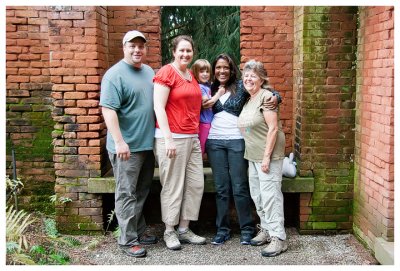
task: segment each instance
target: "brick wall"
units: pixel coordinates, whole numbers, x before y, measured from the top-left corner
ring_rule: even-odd
[[[295,29],[294,34],[294,94],[295,106],[294,110],[295,134],[294,146],[298,163],[298,171],[301,176],[313,175],[315,179],[315,192],[311,194],[305,194],[301,196],[300,227],[303,232],[346,231],[351,230],[352,224],[353,166],[354,142],[355,71],[353,67],[355,58],[357,27],[356,29],[357,8],[351,7],[295,7],[294,12]]]
[[[101,196],[87,193],[87,182],[89,177],[101,177],[107,170],[108,159],[105,144],[106,128],[99,106],[99,102],[101,77],[109,66],[122,58],[122,37],[126,31],[138,28],[149,36],[149,53],[159,48],[159,28],[156,24],[159,20],[159,8],[155,7],[150,8],[130,7],[121,8],[61,6],[52,8],[49,17],[49,45],[51,53],[50,70],[52,76],[54,105],[53,116],[56,123],[53,135],[55,144],[54,153],[56,180],[56,195],[71,198],[74,202],[56,205],[57,217],[60,230],[72,232],[86,230],[90,231],[103,229],[103,204]],[[160,51],[148,59],[154,67],[159,67],[161,62]],[[151,22],[153,26],[143,26],[147,22]]]
[[[54,193],[54,166],[52,160],[51,132],[54,124],[51,117],[52,100],[50,94],[52,85],[50,81],[49,66],[48,30],[47,21],[47,7],[39,7],[9,6],[6,10],[6,134],[7,141],[6,148],[6,160],[7,174],[12,176],[11,151],[12,145],[15,150],[17,174],[25,185],[21,195],[19,204],[29,210],[39,210],[47,212],[54,210],[49,203],[49,196]]]
[[[293,151],[293,88],[293,58],[293,7],[284,6],[280,7],[250,6],[242,6],[240,10],[240,35],[241,67],[243,67],[244,63],[251,59],[263,62],[268,74],[270,85],[278,91],[284,100],[280,108],[280,115],[286,138],[286,146],[285,151],[287,154]]]
[[[18,174],[25,183],[24,195],[20,198],[20,204],[27,209],[40,209],[39,205],[52,211],[49,196],[55,192],[58,198],[65,197],[73,200],[66,204],[56,203],[57,222],[61,231],[102,230],[103,217],[101,196],[87,194],[87,178],[102,176],[107,170],[108,159],[105,147],[106,127],[98,106],[101,78],[106,70],[123,56],[121,39],[127,30],[138,29],[143,31],[148,38],[148,54],[147,63],[157,70],[161,65],[160,30],[160,7],[95,7],[67,6],[21,7],[7,7],[7,47],[6,51],[7,69],[7,122],[6,126],[7,142],[7,174],[11,175],[11,143],[16,150]]]
[[[381,237],[388,241],[394,241],[394,7],[361,7],[360,12],[360,26],[358,38],[357,96],[356,142],[354,208],[354,224],[357,234],[372,248],[376,237]]]
[[[88,230],[102,230],[102,202],[99,195],[87,195],[87,178],[92,177],[99,177],[102,173],[101,167],[104,163],[105,125],[98,104],[101,77],[108,65],[107,56],[107,13],[104,7],[81,7],[61,6],[59,7],[50,7],[48,24],[49,28],[50,67],[54,103],[53,116],[56,123],[52,135],[54,139],[54,156],[56,179],[55,192],[59,198],[64,197],[70,198],[72,202],[66,204],[58,203],[56,207],[57,222],[61,231]]]
[[[147,39],[147,56],[145,62],[154,69],[159,69],[161,66],[161,50],[160,46],[161,32],[160,9],[159,7],[149,7],[127,6],[117,7],[119,6],[110,6],[108,9],[109,31],[109,60],[110,66],[118,61],[123,57],[123,53],[121,49],[122,39],[125,33],[131,30],[136,29],[144,33]]]

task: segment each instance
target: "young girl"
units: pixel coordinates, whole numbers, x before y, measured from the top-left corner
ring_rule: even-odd
[[[211,93],[210,85],[211,71],[211,65],[207,60],[203,59],[199,59],[194,62],[191,68],[195,77],[199,84],[201,89],[202,95],[202,101],[204,105],[205,102],[214,104],[225,92],[225,88],[221,88],[212,98]],[[211,107],[203,107],[200,114],[199,137],[203,158],[206,159],[205,145],[209,132],[211,126],[211,122],[213,118],[213,112]]]

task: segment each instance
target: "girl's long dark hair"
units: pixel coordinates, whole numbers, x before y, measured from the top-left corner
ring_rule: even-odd
[[[227,54],[221,53],[223,54],[218,55],[214,61],[212,65],[213,83],[211,87],[212,94],[214,94],[218,89],[220,85],[220,82],[216,79],[215,74],[215,70],[216,64],[219,59],[222,59],[228,62],[230,69],[230,76],[225,86],[225,87],[231,91],[233,95],[236,93],[236,84],[237,78],[239,74],[239,71],[236,65],[231,57]]]

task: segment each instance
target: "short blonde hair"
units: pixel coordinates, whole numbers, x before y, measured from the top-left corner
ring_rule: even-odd
[[[250,60],[244,64],[242,75],[244,75],[246,71],[252,71],[255,73],[264,81],[261,87],[264,89],[268,89],[271,88],[268,81],[267,72],[264,67],[263,63],[255,60]]]
[[[197,81],[200,82],[198,76],[200,72],[201,71],[205,69],[210,73],[210,80],[212,76],[211,66],[209,62],[205,59],[199,59],[195,61],[191,67],[191,69]]]

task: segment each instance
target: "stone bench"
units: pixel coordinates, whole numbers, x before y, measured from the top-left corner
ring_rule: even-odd
[[[302,177],[298,176],[294,178],[289,178],[283,177],[282,184],[282,192],[287,193],[310,193],[314,192],[314,177]],[[115,193],[115,179],[112,175],[107,177],[88,178],[88,193],[100,194],[109,193]],[[210,192],[215,192],[214,182],[213,179],[212,172],[210,167],[204,167],[204,177],[205,181],[204,190],[205,193]],[[159,173],[158,168],[156,168],[154,174],[152,189],[152,191],[161,191],[161,186],[159,182]]]

